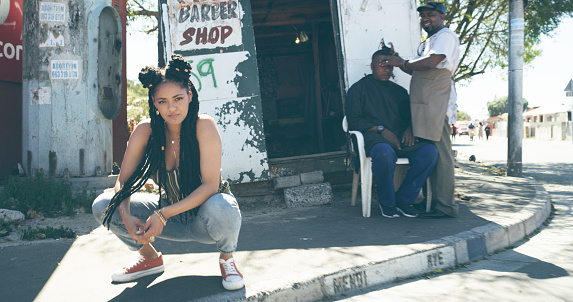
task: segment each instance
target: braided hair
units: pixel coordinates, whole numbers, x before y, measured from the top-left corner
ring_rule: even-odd
[[[102,224],[108,226],[115,211],[122,201],[129,197],[143,186],[151,176],[157,173],[157,180],[160,193],[166,182],[165,147],[166,142],[165,131],[165,122],[154,106],[153,97],[158,87],[164,83],[176,83],[192,92],[192,99],[189,105],[188,113],[181,126],[180,141],[180,167],[178,177],[179,191],[178,201],[190,194],[201,185],[200,162],[199,146],[196,134],[196,126],[198,118],[199,104],[197,90],[190,80],[192,66],[179,55],[173,55],[167,67],[161,68],[150,66],[143,68],[139,75],[139,79],[143,86],[148,89],[149,113],[151,117],[151,134],[148,140],[143,158],[134,172],[110,201],[105,211],[105,215]],[[197,208],[187,211],[186,215],[197,212]],[[158,203],[161,208],[161,196]]]

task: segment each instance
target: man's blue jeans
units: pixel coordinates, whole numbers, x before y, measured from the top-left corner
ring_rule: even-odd
[[[395,151],[389,144],[383,143],[377,143],[370,151],[370,156],[372,159],[372,170],[374,179],[377,186],[377,190],[380,204],[386,206],[394,206],[398,203],[405,204],[413,204],[427,178],[433,170],[437,161],[438,153],[434,144],[428,144],[414,151],[408,152],[401,152],[399,157],[404,157],[409,159],[410,166],[400,187],[395,193],[393,178],[396,167],[396,161],[398,157]]]

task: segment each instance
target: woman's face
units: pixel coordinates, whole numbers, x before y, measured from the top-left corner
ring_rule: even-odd
[[[178,83],[166,82],[159,85],[156,90],[153,99],[154,105],[167,124],[181,124],[188,114],[189,103],[191,102],[192,98],[191,92],[186,88],[182,88]]]

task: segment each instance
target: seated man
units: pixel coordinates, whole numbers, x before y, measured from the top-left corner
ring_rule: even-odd
[[[371,67],[372,73],[352,85],[348,92],[346,104],[346,111],[349,129],[360,131],[364,134],[366,154],[372,158],[372,170],[377,189],[382,216],[390,218],[399,217],[399,213],[407,217],[414,217],[418,216],[418,210],[412,206],[426,179],[433,170],[437,161],[437,148],[428,141],[413,137],[411,126],[411,118],[409,96],[405,89],[389,80],[393,75],[393,67],[389,65],[382,66],[379,56],[392,54],[390,48],[384,47],[372,55]],[[399,189],[395,192],[393,180],[397,157],[405,157],[409,159],[410,167]]]

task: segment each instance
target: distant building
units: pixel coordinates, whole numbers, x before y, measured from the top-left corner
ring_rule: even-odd
[[[524,123],[524,136],[530,138],[534,138],[542,140],[572,140],[572,121],[573,87],[573,80],[570,80],[565,90],[566,94],[566,99],[562,105],[535,107],[523,113]]]
[[[507,135],[508,113],[503,113],[503,114],[493,117],[488,118],[486,123],[490,125],[491,129],[491,136],[494,136],[507,137]]]

